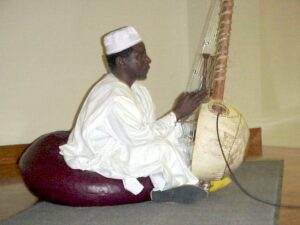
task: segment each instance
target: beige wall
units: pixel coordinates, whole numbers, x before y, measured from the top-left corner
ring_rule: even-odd
[[[187,18],[186,1],[178,0],[154,0],[150,1],[132,0],[38,0],[0,0],[0,52],[1,56],[0,65],[1,70],[0,81],[1,85],[0,92],[0,145],[26,143],[31,141],[41,134],[51,131],[70,128],[74,117],[80,103],[89,88],[106,72],[102,62],[102,49],[100,45],[100,36],[113,29],[126,25],[133,25],[138,29],[146,43],[149,55],[152,59],[151,70],[145,85],[150,89],[157,107],[158,114],[162,114],[170,108],[175,97],[184,89],[188,69],[187,28]]]
[[[263,13],[261,16],[261,49],[262,65],[261,70],[262,74],[261,79],[261,83],[263,88],[261,101],[262,115],[262,122],[264,129],[264,140],[267,144],[296,147],[300,147],[300,23],[300,0],[288,0],[284,1],[276,0],[264,0],[261,5],[261,10]]]
[[[257,0],[249,1],[241,0],[236,2],[233,27],[231,56],[232,58],[229,70],[229,82],[226,90],[228,98],[238,106],[244,114],[248,121],[250,126],[258,126],[262,127],[263,135],[263,144],[277,146],[300,147],[300,78],[299,74],[300,66],[299,62],[300,58],[300,29],[298,21],[300,21],[300,1],[296,0],[288,0],[284,1],[276,0]]]
[[[102,51],[100,44],[100,36],[111,29],[130,24],[138,29],[146,43],[148,52],[152,60],[151,69],[147,79],[144,83],[149,89],[157,106],[157,114],[162,114],[171,107],[174,97],[186,87],[189,72],[202,30],[210,0],[153,0],[149,1],[137,0],[26,0],[0,0],[0,7],[0,124],[0,145],[30,142],[39,135],[50,131],[70,128],[79,105],[87,91],[106,71],[101,61]],[[236,0],[234,12],[225,98],[239,109],[245,115],[250,127],[259,126],[263,128],[263,143],[269,145],[300,147],[300,101],[299,50],[300,31],[298,21],[300,21],[300,0]]]

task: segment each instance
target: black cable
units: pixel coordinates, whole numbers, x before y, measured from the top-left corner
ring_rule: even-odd
[[[217,135],[220,148],[224,159],[227,167],[230,173],[230,175],[232,179],[234,182],[244,194],[253,199],[264,204],[270,205],[275,207],[286,208],[293,208],[295,209],[300,208],[300,205],[295,205],[281,204],[273,203],[269,201],[263,200],[259,198],[254,196],[247,191],[239,182],[235,175],[231,169],[229,164],[226,158],[221,142],[219,134],[219,117],[221,113],[219,113],[217,114],[216,127]]]

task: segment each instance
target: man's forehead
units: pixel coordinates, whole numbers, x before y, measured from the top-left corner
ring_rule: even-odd
[[[137,44],[133,46],[132,45],[133,50],[140,52],[142,52],[146,50],[145,45],[143,42],[141,42]]]

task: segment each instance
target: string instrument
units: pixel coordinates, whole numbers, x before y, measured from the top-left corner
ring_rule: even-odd
[[[197,77],[199,84],[198,88],[208,90],[210,96],[206,103],[202,104],[198,113],[191,116],[190,121],[198,121],[196,122],[187,122],[183,125],[185,133],[188,139],[192,139],[193,144],[192,163],[192,173],[199,178],[200,182],[205,183],[214,180],[218,180],[228,175],[228,169],[219,145],[221,144],[226,158],[232,171],[238,168],[243,162],[249,137],[249,130],[246,122],[241,113],[232,106],[223,100],[227,68],[228,53],[232,18],[233,0],[220,0],[220,4],[216,4],[211,7],[210,14],[210,21],[207,27],[206,35],[203,41],[203,46],[200,53],[196,59],[189,84],[191,87]],[[217,132],[216,128],[216,122],[219,113],[219,127]],[[218,141],[217,133],[221,137]],[[215,21],[219,18],[218,23]]]

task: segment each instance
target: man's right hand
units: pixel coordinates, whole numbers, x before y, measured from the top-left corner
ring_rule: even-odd
[[[208,96],[207,90],[203,89],[201,90],[200,90],[192,92],[186,92],[180,95],[176,102],[175,107],[174,105],[173,111],[175,114],[177,118],[177,120],[179,120],[187,116],[188,116],[196,110],[200,105],[200,103],[204,101]]]

